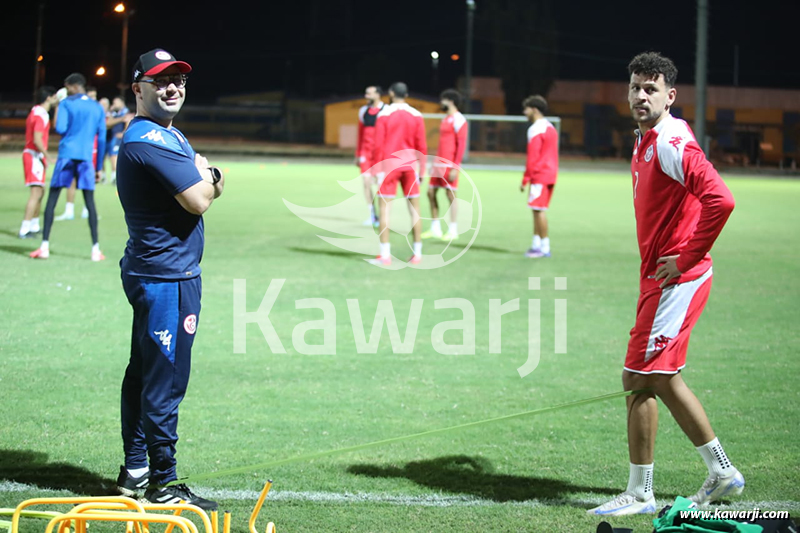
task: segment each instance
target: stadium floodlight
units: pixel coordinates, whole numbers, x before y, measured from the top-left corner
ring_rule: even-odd
[[[106,73],[106,69],[102,66],[101,66],[97,69],[95,74],[98,76],[104,76]]]
[[[438,51],[432,51],[430,55],[431,55],[431,58],[435,60],[439,59],[439,55]]]
[[[114,11],[118,13],[122,13],[125,12],[125,5],[122,3],[120,3],[115,6]]]

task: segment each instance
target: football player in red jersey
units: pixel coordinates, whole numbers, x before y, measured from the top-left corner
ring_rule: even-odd
[[[59,104],[54,87],[44,86],[37,91],[37,104],[31,110],[26,120],[26,141],[23,153],[23,164],[25,184],[30,188],[30,195],[24,212],[24,216],[19,233],[19,238],[26,238],[40,231],[39,217],[44,190],[48,160],[48,144],[50,124],[49,110]]]
[[[389,238],[389,200],[396,196],[397,186],[400,185],[408,203],[413,225],[413,251],[408,263],[417,264],[422,261],[421,224],[419,202],[419,185],[425,170],[427,147],[424,123],[421,113],[405,101],[408,95],[407,85],[402,82],[395,82],[388,91],[392,101],[391,105],[385,106],[378,116],[374,159],[383,168],[379,174],[379,189],[377,194],[380,206],[380,255],[370,261],[374,264],[391,265],[391,256]],[[414,155],[414,160],[403,160],[409,153]]]
[[[531,249],[526,252],[526,257],[551,257],[548,227],[547,212],[557,178],[558,168],[558,131],[545,117],[547,102],[542,96],[534,95],[523,100],[523,112],[531,123],[526,134],[528,138],[526,168],[520,188],[523,192],[528,185],[528,206],[533,214],[533,236]]]
[[[372,169],[376,162],[373,159],[377,117],[384,106],[381,97],[383,91],[380,86],[368,86],[365,91],[364,97],[368,103],[360,108],[358,114],[358,136],[356,152],[356,164],[360,170],[363,180],[365,198],[370,210],[370,218],[364,221],[364,225],[378,225],[378,219],[374,204],[374,196],[372,188],[376,183],[376,176]]]
[[[632,184],[637,233],[641,258],[640,291],[635,324],[631,332],[622,378],[625,391],[642,391],[627,397],[630,472],[627,489],[614,499],[588,512],[592,514],[615,515],[656,512],[653,488],[653,464],[658,415],[657,397],[661,399],[706,463],[708,475],[700,490],[689,498],[699,505],[741,494],[746,482],[728,458],[713,430],[701,403],[683,380],[680,371],[684,368],[690,334],[706,303],[711,288],[712,264],[709,251],[734,208],[734,199],[712,164],[706,158],[688,125],[669,113],[678,93],[675,87],[677,68],[671,60],[654,51],[635,56],[629,65],[629,104],[633,118],[638,123],[632,161]]]
[[[449,89],[442,92],[440,98],[441,109],[448,115],[441,121],[437,159],[433,164],[431,171],[431,177],[427,193],[431,209],[431,225],[430,230],[423,233],[422,238],[439,238],[450,241],[458,238],[456,193],[458,186],[458,168],[462,161],[468,138],[468,126],[465,117],[460,113],[459,108],[461,100],[460,94],[455,89]],[[439,189],[445,189],[450,205],[450,220],[447,232],[443,237],[439,217],[439,208],[436,195]]]

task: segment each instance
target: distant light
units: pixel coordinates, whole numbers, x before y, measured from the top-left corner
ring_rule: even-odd
[[[430,53],[432,59],[439,59],[439,53],[436,51],[432,51],[431,54]]]
[[[458,61],[460,58],[461,57],[457,54],[452,54],[450,57],[452,61]]]
[[[115,6],[114,11],[118,13],[123,13],[125,10],[125,5],[122,3],[120,3]]]
[[[37,59],[38,62],[42,62],[43,60],[43,56],[41,55],[39,55]]]
[[[102,66],[97,69],[96,74],[98,76],[102,76],[106,74],[106,69]]]

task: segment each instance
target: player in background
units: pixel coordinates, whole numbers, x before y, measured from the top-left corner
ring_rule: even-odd
[[[378,114],[384,106],[381,97],[383,91],[380,86],[368,86],[365,91],[364,97],[367,101],[367,105],[362,106],[358,112],[358,136],[356,152],[356,163],[359,167],[363,180],[365,198],[369,206],[370,217],[362,223],[366,226],[378,224],[378,218],[374,204],[374,197],[372,188],[376,183],[376,177],[371,170],[377,161],[373,161],[376,125]]]
[[[461,165],[466,146],[468,134],[468,127],[466,119],[459,111],[461,100],[460,94],[455,89],[447,89],[441,93],[440,98],[441,109],[448,115],[441,121],[437,160],[432,164],[431,175],[427,195],[430,203],[431,215],[431,228],[422,234],[422,239],[433,238],[439,238],[450,241],[458,238],[457,219],[457,205],[455,201],[458,184],[458,169],[453,167]],[[439,208],[437,198],[438,189],[445,189],[450,206],[450,220],[447,233],[443,236],[439,217]]]
[[[108,139],[106,149],[106,155],[108,156],[111,166],[110,180],[112,184],[116,182],[116,172],[118,152],[124,131],[127,125],[132,119],[133,115],[126,106],[124,101],[121,97],[117,96],[112,101],[107,115],[106,124],[108,132]]]
[[[74,205],[77,187],[77,180],[74,180],[67,189],[65,211],[60,215],[55,217],[55,221],[74,220]],[[97,101],[103,106],[103,100],[108,100],[104,98],[98,101],[97,94],[97,89],[93,86],[87,86],[85,89],[86,95],[92,100]],[[97,140],[95,139],[93,148],[92,157],[93,164],[98,167],[97,156]],[[88,209],[84,206],[82,213],[82,218],[88,218]],[[100,167],[102,170],[103,166],[101,163]],[[106,106],[103,111],[107,111]]]
[[[676,98],[677,69],[671,60],[652,51],[635,56],[628,67],[629,81],[628,103],[634,120],[638,123],[631,167],[635,216],[641,261],[639,297],[635,324],[631,332],[622,377],[624,390],[642,391],[627,397],[627,426],[630,466],[627,490],[614,499],[587,512],[600,515],[618,515],[656,512],[653,488],[653,464],[658,415],[658,398],[662,401],[707,464],[708,476],[699,491],[689,498],[699,505],[738,495],[744,490],[745,480],[728,458],[713,430],[701,403],[682,378],[690,334],[708,299],[712,280],[712,262],[709,252],[734,208],[734,200],[729,190],[703,152],[686,122],[671,116],[670,109]]]
[[[43,86],[37,92],[37,104],[31,110],[26,121],[26,141],[22,156],[25,185],[30,189],[30,195],[25,207],[24,216],[19,232],[19,238],[26,238],[41,231],[39,217],[45,182],[47,162],[49,158],[48,149],[50,123],[49,110],[58,104],[55,87]]]
[[[92,242],[91,261],[100,261],[106,258],[100,250],[98,241],[97,216],[94,201],[95,178],[100,176],[100,167],[92,164],[92,152],[95,139],[98,143],[98,152],[103,153],[105,146],[105,114],[101,106],[85,94],[86,81],[83,75],[74,72],[66,78],[65,85],[69,96],[60,102],[56,118],[55,131],[62,136],[59,146],[58,156],[51,179],[49,195],[45,209],[43,240],[40,247],[29,255],[34,258],[47,259],[49,255],[49,239],[53,221],[55,208],[62,188],[69,187],[73,180],[77,180],[77,187],[83,191],[84,200],[89,212],[89,223]]]
[[[520,188],[523,192],[528,185],[528,206],[533,212],[533,236],[531,248],[525,254],[528,258],[551,257],[548,222],[546,213],[548,209],[557,178],[558,168],[558,134],[556,129],[545,117],[547,101],[541,95],[533,95],[523,100],[523,113],[532,124],[528,129],[527,134],[528,139],[526,168]]]
[[[384,107],[378,116],[374,160],[383,167],[378,177],[379,183],[378,195],[380,208],[380,254],[370,262],[374,264],[387,265],[391,264],[391,252],[389,240],[390,211],[389,200],[395,197],[399,182],[408,201],[413,223],[413,253],[408,263],[419,264],[422,258],[421,225],[419,202],[419,186],[425,167],[425,159],[427,151],[424,122],[421,113],[407,103],[408,89],[404,82],[396,82],[388,89],[392,104]],[[394,168],[391,163],[397,161],[393,154],[403,150],[417,150],[417,162],[407,162]]]

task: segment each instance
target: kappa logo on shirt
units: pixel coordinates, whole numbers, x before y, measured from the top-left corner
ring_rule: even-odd
[[[154,142],[159,141],[164,144],[167,144],[163,137],[162,132],[154,129],[141,136],[142,139],[146,138],[149,140]]]
[[[664,335],[659,335],[654,341],[654,346],[655,350],[659,351],[665,349],[668,345],[672,338],[668,337]]]
[[[168,351],[171,349],[171,344],[172,336],[169,332],[169,330],[164,330],[162,331],[154,331],[154,335],[158,336],[159,340],[163,346],[166,346]]]

